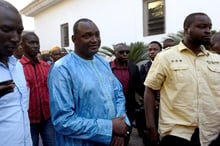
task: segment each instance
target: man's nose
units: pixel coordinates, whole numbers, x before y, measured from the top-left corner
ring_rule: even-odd
[[[96,42],[98,39],[94,34],[92,37],[91,35],[91,40],[92,42]]]
[[[207,33],[211,33],[211,29],[208,27],[206,27],[205,32]]]
[[[20,42],[21,36],[21,35],[16,32],[18,31],[12,31],[11,34],[11,40],[14,42],[18,42],[16,43]]]

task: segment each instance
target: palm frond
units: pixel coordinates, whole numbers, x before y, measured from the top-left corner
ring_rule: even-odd
[[[114,53],[113,49],[109,47],[105,46],[102,46],[100,50],[99,49],[98,53],[104,56],[112,57]]]

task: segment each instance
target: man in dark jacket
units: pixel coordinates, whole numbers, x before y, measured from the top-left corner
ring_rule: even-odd
[[[114,50],[115,60],[110,63],[111,65],[112,70],[114,74],[121,83],[123,87],[123,91],[126,99],[126,108],[128,117],[131,123],[134,121],[135,117],[135,110],[138,106],[138,105],[135,99],[135,92],[136,92],[141,96],[143,97],[144,88],[140,80],[140,74],[137,65],[133,64],[134,63],[129,62],[128,58],[129,52],[129,48],[125,45],[127,44],[120,43],[115,45],[114,46]]]

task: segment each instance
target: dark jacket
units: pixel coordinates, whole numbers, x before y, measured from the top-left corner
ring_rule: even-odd
[[[140,75],[141,81],[143,84],[145,80],[148,72],[152,64],[152,61],[148,61],[146,64],[142,64],[140,68]]]

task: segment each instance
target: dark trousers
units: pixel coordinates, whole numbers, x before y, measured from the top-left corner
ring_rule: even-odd
[[[187,140],[182,138],[170,135],[168,135],[164,137],[161,141],[160,146],[194,146],[192,145],[191,145],[190,141]]]
[[[201,146],[199,138],[199,129],[197,128],[196,127],[195,131],[192,136],[190,141],[176,136],[168,135],[164,137],[161,141],[160,146]],[[210,145],[208,146],[220,146],[220,134],[219,134],[216,140],[212,141]]]
[[[38,146],[39,142],[39,135],[41,136],[42,140],[44,146],[55,146],[55,133],[54,128],[50,119],[48,120],[40,122],[42,123],[36,124],[32,124],[30,125],[31,131],[31,135],[33,143],[33,146]]]

